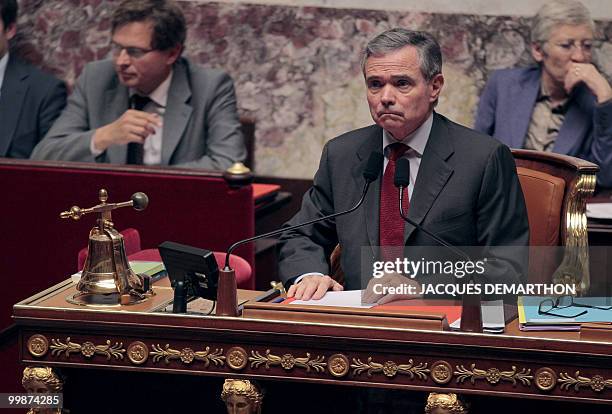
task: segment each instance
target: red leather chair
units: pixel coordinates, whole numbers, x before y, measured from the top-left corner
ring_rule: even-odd
[[[124,243],[128,260],[133,261],[162,261],[157,249],[149,249],[141,250],[140,236],[138,230],[132,228],[128,228],[120,232],[124,238]],[[230,266],[235,270],[237,287],[243,289],[248,289],[251,284],[252,272],[251,267],[247,261],[241,257],[232,254],[230,257]],[[82,270],[87,257],[87,248],[82,248],[78,254],[78,271]],[[219,268],[223,268],[225,263],[225,252],[213,252]]]

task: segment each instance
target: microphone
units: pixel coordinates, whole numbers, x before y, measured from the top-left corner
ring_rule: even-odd
[[[233,273],[229,261],[231,253],[238,247],[244,244],[264,238],[272,237],[285,232],[290,231],[326,220],[351,213],[360,207],[364,201],[370,185],[374,181],[380,176],[383,166],[384,158],[382,153],[374,151],[370,154],[364,170],[363,175],[365,182],[360,198],[354,206],[347,210],[335,213],[298,224],[259,235],[236,242],[229,247],[226,254],[224,268],[219,271],[219,289],[217,311],[216,315],[236,316],[237,309],[236,304],[236,292],[235,276],[234,274],[233,293],[232,292],[231,281],[228,282],[227,274]],[[229,288],[225,287],[230,284]],[[233,304],[231,302],[233,296]]]
[[[401,158],[396,161],[396,169],[394,179],[394,184],[399,190],[399,209],[400,215],[404,220],[429,236],[434,240],[447,248],[460,257],[467,261],[472,261],[470,257],[463,251],[451,245],[409,218],[405,215],[402,207],[404,189],[408,187],[409,183],[410,169],[409,160],[405,158]],[[483,327],[482,324],[481,298],[479,294],[464,294],[462,298],[462,312],[461,317],[460,330],[466,332],[482,332]],[[467,280],[467,284],[474,283],[471,274]]]
[[[394,179],[394,184],[399,190],[399,209],[400,215],[405,221],[414,226],[440,244],[446,247],[458,256],[470,262],[471,258],[464,252],[451,245],[436,235],[432,233],[405,215],[403,209],[403,201],[404,191],[409,185],[410,167],[408,158],[401,158],[396,161],[396,169]]]

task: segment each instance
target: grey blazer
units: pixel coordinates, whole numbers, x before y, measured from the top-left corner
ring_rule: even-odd
[[[487,278],[503,282],[515,283],[523,279],[527,263],[526,248],[529,238],[527,213],[513,158],[509,149],[492,138],[456,124],[435,113],[432,130],[422,158],[408,213],[409,217],[450,244],[457,246],[520,246],[520,251],[499,250],[495,256],[504,259],[488,268]],[[311,271],[329,274],[328,256],[338,242],[342,248],[341,265],[345,275],[345,289],[362,289],[371,276],[372,260],[378,260],[379,228],[379,202],[382,176],[372,183],[363,205],[353,213],[290,232],[281,238],[279,272],[285,283],[300,275]],[[288,225],[300,223],[314,218],[349,209],[359,200],[364,183],[362,173],[370,153],[374,151],[382,152],[382,129],[374,125],[347,133],[329,141],[325,146],[312,188],[304,196],[301,209]],[[405,224],[405,251],[415,253],[414,246],[436,246],[436,242],[412,225]],[[448,281],[440,278],[428,282],[437,283]]]
[[[11,54],[8,61],[0,94],[0,157],[21,158],[29,158],[34,147],[45,135],[66,104],[66,88],[64,82],[36,68],[17,59]]]
[[[187,59],[181,58],[175,64],[166,107],[163,126],[162,159],[161,164],[190,168],[225,169],[235,162],[244,160],[246,153],[237,113],[235,93],[232,80],[227,74],[219,70],[207,69],[189,63]],[[111,59],[88,64],[77,81],[66,108],[43,140],[37,145],[32,154],[33,159],[97,162],[125,164],[127,156],[127,145],[118,145],[110,147],[95,159],[90,150],[90,142],[95,129],[115,121],[128,109],[129,90],[118,81]]]

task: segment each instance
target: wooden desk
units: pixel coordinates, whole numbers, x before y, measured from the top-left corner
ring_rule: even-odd
[[[612,404],[612,343],[580,341],[577,333],[521,333],[513,322],[505,335],[499,335],[351,326],[328,323],[289,322],[255,319],[166,314],[146,311],[150,305],[102,310],[68,305],[63,299],[72,287],[68,281],[14,305],[14,317],[20,337],[20,361],[28,365],[41,365],[95,370],[102,369],[124,372],[187,374],[203,376],[283,380],[311,383],[411,390],[453,392],[491,396]],[[156,301],[160,303],[171,297],[171,289],[158,287]]]

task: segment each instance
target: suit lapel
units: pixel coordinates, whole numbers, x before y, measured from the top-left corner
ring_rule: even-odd
[[[115,76],[115,83],[105,92],[103,108],[104,112],[102,118],[103,120],[102,125],[106,125],[115,121],[129,108],[129,93],[128,88],[121,84]],[[108,162],[112,164],[125,164],[127,160],[127,145],[113,145],[106,150]]]
[[[9,55],[9,60],[6,68],[0,96],[0,156],[6,156],[15,132],[19,117],[21,112],[24,99],[28,89],[28,84],[27,79],[29,75],[28,69]]]
[[[510,147],[515,148],[522,148],[526,137],[532,114],[540,88],[540,69],[529,69],[522,78],[516,88],[511,89],[509,102],[514,106],[516,111],[512,121],[510,139]]]
[[[173,72],[173,76],[168,93],[168,97],[164,115],[163,126],[162,151],[162,165],[168,165],[174,152],[182,137],[193,110],[191,106],[187,103],[191,97],[191,88],[188,76],[186,64],[181,59],[174,67]]]
[[[570,103],[562,125],[552,150],[556,153],[565,154],[575,153],[572,150],[577,142],[582,141],[591,125],[590,114],[592,111],[585,112],[583,109],[583,103],[588,100],[589,94],[582,85],[576,92],[575,96],[570,98],[573,102]]]
[[[445,186],[453,172],[452,168],[447,162],[448,158],[454,153],[454,147],[451,139],[444,119],[434,112],[434,119],[430,135],[421,160],[417,178],[410,202],[408,217],[417,223],[421,224],[436,199]],[[410,225],[406,225],[404,237],[406,241],[416,228]]]
[[[371,183],[365,198],[363,207],[364,211],[363,217],[365,222],[363,223],[374,257],[378,256],[378,249],[374,248],[379,245],[379,218],[381,181],[382,171],[375,181]],[[357,155],[358,161],[355,165],[352,172],[353,178],[356,182],[363,182],[363,178],[362,174],[371,153],[375,151],[382,153],[382,129],[377,126],[373,126],[365,131],[366,137],[362,145],[358,148]]]

